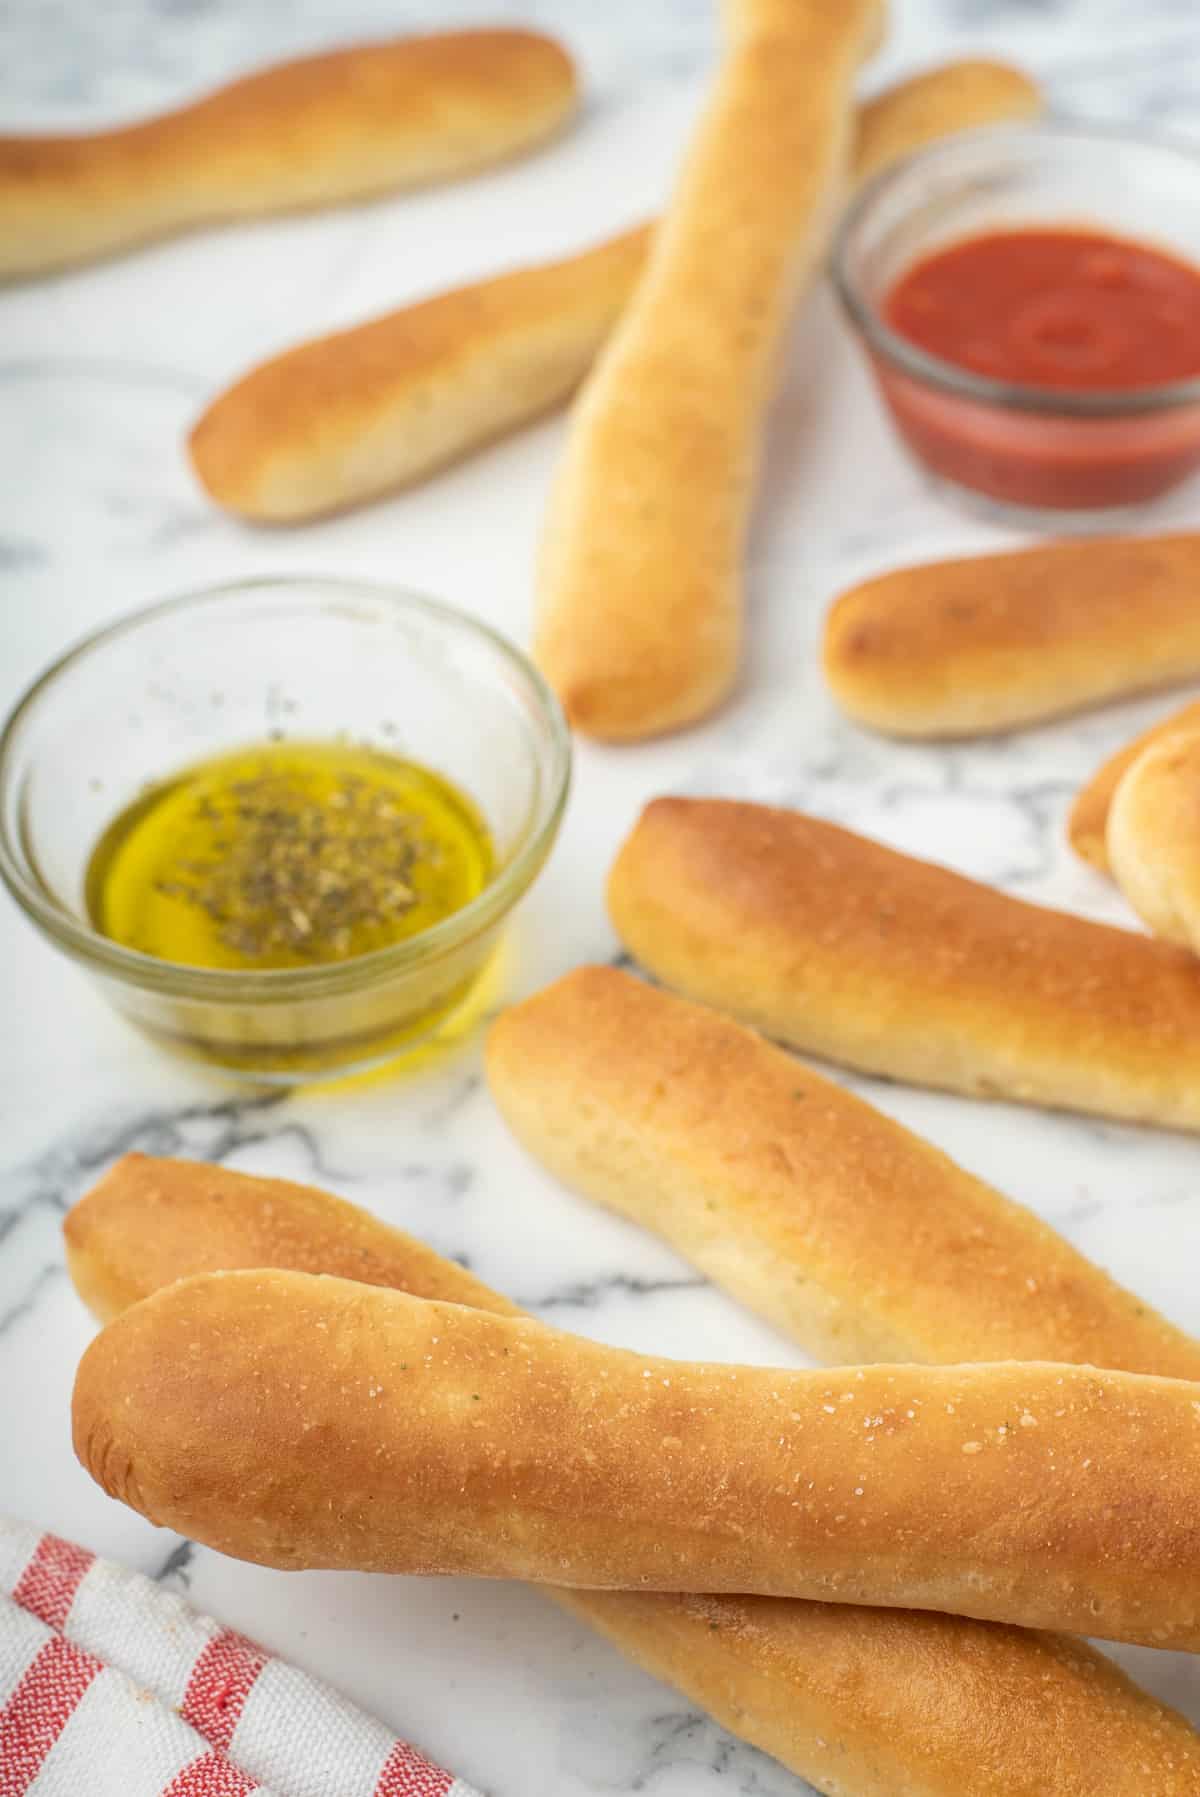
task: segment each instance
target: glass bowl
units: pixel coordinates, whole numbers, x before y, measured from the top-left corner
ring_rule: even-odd
[[[121,620],[72,649],[23,694],[0,736],[0,872],[21,908],[49,940],[87,969],[120,1011],[153,1037],[257,1081],[282,1084],[374,1066],[426,1038],[463,1007],[484,972],[504,921],[544,864],[559,827],[569,787],[570,739],[557,702],[529,660],[496,633],[447,605],[407,591],[336,579],[299,577],[250,580],[185,595]],[[444,775],[472,798],[490,827],[497,862],[489,884],[464,908],[408,940],[338,963],[251,972],[191,967],[149,957],[111,941],[90,926],[83,889],[89,856],[108,822],[150,784],[218,753],[279,737],[349,740],[410,757]]]
[[[1071,531],[1124,525],[1200,468],[1200,379],[1109,391],[1025,386],[987,377],[928,353],[892,329],[883,317],[886,297],[908,266],[953,241],[996,230],[1057,226],[1089,228],[1149,243],[1186,262],[1200,264],[1200,154],[1184,146],[1109,129],[1053,122],[970,131],[919,153],[870,181],[843,217],[833,251],[832,274],[841,302],[869,356],[884,401],[903,440],[938,483],[1009,522]]]

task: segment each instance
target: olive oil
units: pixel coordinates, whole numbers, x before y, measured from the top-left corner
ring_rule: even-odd
[[[174,964],[245,971],[297,968],[345,961],[414,937],[467,905],[493,877],[494,851],[487,825],[471,800],[439,773],[387,752],[342,743],[279,741],[239,750],[196,764],[142,794],[110,823],[92,853],[84,883],[87,909],[95,929],[126,947]]]

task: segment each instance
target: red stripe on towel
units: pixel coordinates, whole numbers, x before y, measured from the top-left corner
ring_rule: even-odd
[[[102,1663],[56,1634],[36,1654],[0,1715],[0,1797],[24,1797],[92,1681],[102,1669]]]
[[[63,1629],[78,1587],[96,1557],[92,1553],[52,1534],[44,1534],[13,1591],[14,1601],[47,1625],[60,1633]]]
[[[234,1765],[219,1752],[213,1751],[201,1756],[180,1771],[162,1793],[160,1797],[244,1797],[261,1788],[257,1780]]]
[[[455,1783],[454,1776],[435,1766],[405,1742],[397,1742],[384,1766],[375,1789],[374,1797],[445,1797]]]
[[[217,1748],[228,1750],[248,1695],[269,1656],[245,1637],[231,1630],[224,1630],[209,1641],[198,1657],[192,1670],[180,1712],[185,1720]]]

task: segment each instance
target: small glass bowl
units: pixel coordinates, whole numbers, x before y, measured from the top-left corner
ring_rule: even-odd
[[[1059,122],[990,128],[963,134],[920,152],[870,181],[841,220],[831,268],[840,299],[868,354],[884,400],[903,440],[941,486],[1008,523],[1061,530],[1109,528],[1134,521],[1142,507],[1168,493],[1200,467],[1200,378],[1123,390],[1064,391],[991,379],[928,353],[889,327],[884,316],[885,299],[905,269],[950,242],[996,230],[1045,227],[1088,228],[1150,243],[1186,262],[1200,265],[1200,153],[1183,146],[1108,129]]]
[[[462,1009],[483,974],[503,922],[540,870],[556,837],[569,788],[570,738],[557,702],[532,664],[500,636],[448,605],[401,590],[334,579],[300,577],[251,580],[189,594],[125,618],[73,648],[24,694],[0,735],[0,873],[24,912],[51,941],[91,972],[116,1007],[151,1036],[258,1082],[283,1084],[371,1067],[426,1038]],[[407,941],[341,963],[248,972],[188,967],[139,954],[97,933],[85,912],[84,879],[91,851],[109,821],[147,786],[214,754],[281,736],[349,740],[408,756],[442,773],[471,796],[491,827],[497,870],[484,890],[464,908]]]

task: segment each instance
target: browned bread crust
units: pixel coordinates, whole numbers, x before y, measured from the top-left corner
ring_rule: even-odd
[[[1082,1640],[936,1614],[755,1598],[557,1592],[558,1600],[579,1613],[653,1674],[682,1690],[732,1732],[762,1748],[831,1797],[1096,1797],[1195,1797],[1200,1771],[1200,1741],[1183,1718],[1151,1701]],[[637,1604],[637,1633],[629,1624]]]
[[[577,80],[571,59],[559,43],[524,30],[472,30],[359,45],[290,61],[248,76],[182,108],[136,125],[77,136],[0,137],[0,278],[38,274],[104,255],[195,225],[274,212],[326,206],[477,171],[542,141],[559,127],[577,104]]]
[[[880,0],[735,0],[727,8],[728,46],[641,282],[577,402],[548,508],[541,553],[535,655],[576,729],[601,738],[625,741],[672,730],[707,714],[725,698],[737,671],[741,637],[743,540],[782,333],[799,290],[821,262],[851,161],[853,80],[879,31]]]
[[[1107,825],[1108,858],[1114,878],[1132,907],[1157,936],[1200,955],[1200,729],[1164,734],[1143,750],[1121,776],[1112,798]]]
[[[83,1355],[73,1397],[73,1437],[80,1460],[106,1490],[153,1520],[236,1557],[276,1567],[522,1578],[583,1588],[747,1593],[942,1611],[1165,1647],[1200,1650],[1200,1401],[1194,1383],[1040,1362],[925,1367],[880,1365],[822,1371],[703,1365],[617,1350],[517,1319],[329,1277],[258,1269],[200,1275],[164,1288],[112,1321]]]
[[[1074,1250],[1056,1231],[877,1110],[723,1015],[672,996],[612,967],[580,968],[499,1017],[487,1039],[487,1074],[493,1098],[523,1145],[568,1185],[661,1235],[701,1270],[819,1359],[837,1361],[1045,1358],[1200,1380],[1200,1345]]]
[[[838,703],[854,719],[884,733],[917,738],[958,737],[1004,732],[1134,693],[1200,676],[1200,609],[1194,601],[1200,577],[1200,534],[1139,538],[1082,540],[897,570],[851,588],[833,604],[826,622],[823,653],[827,679]]]
[[[1200,1129],[1200,961],[1174,946],[1028,903],[801,813],[733,801],[660,799],[650,803],[617,857],[607,888],[611,915],[623,942],[646,968],[682,993],[730,1012],[796,1048],[842,1064],[920,1085],[1185,1129]]]
[[[1200,701],[1193,701],[1159,721],[1111,756],[1097,771],[1077,795],[1068,819],[1068,837],[1077,854],[1103,872],[1109,871],[1106,837],[1109,809],[1113,795],[1123,775],[1145,749],[1171,735],[1200,728]]]
[[[955,132],[1036,117],[1042,111],[1043,99],[1039,86],[1023,70],[1005,62],[983,58],[947,63],[897,83],[860,107],[853,173],[861,182],[897,159]]]
[[[1106,1659],[1080,1642],[953,1616],[771,1599],[556,1591],[550,1594],[739,1735],[830,1793],[848,1797],[1067,1797],[1096,1797],[1096,1768],[1103,1765],[1108,1797],[1194,1797],[1200,1776],[1200,1740],[1183,1719],[1143,1694]],[[361,1210],[307,1187],[190,1162],[156,1160],[127,1155],[71,1212],[65,1226],[72,1277],[102,1319],[188,1273],[263,1264],[346,1275],[511,1314],[514,1308],[459,1267]]]

